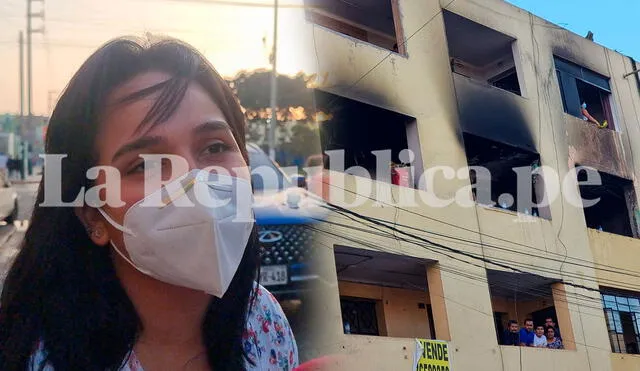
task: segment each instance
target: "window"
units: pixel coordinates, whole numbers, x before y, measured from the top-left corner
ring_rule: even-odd
[[[544,192],[541,177],[531,173],[534,169],[540,166],[540,159],[538,154],[515,147],[470,134],[464,132],[463,136],[467,160],[469,167],[478,167],[486,169],[484,174],[478,170],[470,169],[471,184],[474,185],[473,192],[473,197],[479,204],[496,207],[534,216],[551,217],[547,207],[535,207],[539,200],[543,200]],[[520,168],[525,168],[527,178],[515,172]]]
[[[341,297],[340,301],[341,307],[341,312],[343,321],[344,333],[347,334],[373,335],[378,336],[379,334],[377,322],[378,318],[376,314],[376,301],[358,298]]]
[[[544,326],[548,318],[552,319],[556,328],[556,336],[564,340],[557,321],[557,316],[554,304],[554,293],[551,285],[557,280],[532,274],[526,274],[507,272],[495,270],[487,270],[487,277],[494,316],[496,334],[501,345],[509,328],[509,321],[513,320],[517,322],[520,328],[524,327],[525,319],[532,319],[535,326]]]
[[[639,354],[640,332],[640,294],[625,293],[612,290],[606,290],[601,294],[602,298],[605,316],[611,344],[612,352],[620,353]]]
[[[449,11],[443,11],[444,19],[452,71],[455,73],[469,78],[522,96],[521,89],[513,54],[513,50],[516,39],[494,30]]]
[[[435,329],[427,281],[427,261],[420,259],[383,252],[372,251],[343,246],[334,246],[334,252],[344,333],[352,334],[412,338],[435,338]]]
[[[633,208],[628,206],[630,202],[635,199],[635,194],[632,181],[617,177],[603,172],[599,172],[602,181],[600,185],[579,185],[581,198],[585,201],[600,199],[595,205],[583,208],[587,227],[589,228],[630,237],[633,237],[634,223],[632,216],[632,212]],[[578,182],[586,181],[586,171],[581,171],[578,175]]]
[[[514,67],[495,77],[490,79],[489,82],[492,86],[514,93],[514,94],[521,95],[517,74],[515,67]]]
[[[365,0],[305,0],[306,13],[307,19],[314,23],[344,34],[386,49],[405,54],[403,39],[399,21],[398,0],[379,0],[375,1]]]
[[[586,108],[589,114],[601,124],[606,120],[608,124],[607,129],[614,129],[613,117],[611,107],[611,90],[608,78],[578,65],[558,57],[554,57],[557,78],[559,83],[564,111],[569,114],[587,121],[586,117],[582,111],[582,105],[586,103]]]
[[[323,153],[330,151],[344,151],[344,167],[339,163],[331,163],[333,158],[340,162],[336,157],[329,156],[324,165],[328,169],[344,171],[353,166],[358,166],[364,168],[372,179],[383,181],[392,182],[391,169],[385,174],[376,174],[378,162],[388,167],[390,161],[397,164],[403,163],[400,155],[402,151],[408,149],[412,151],[415,157],[412,163],[415,170],[413,176],[409,175],[409,181],[400,184],[414,188],[418,183],[417,173],[422,170],[421,152],[419,142],[416,120],[412,117],[329,93],[316,90],[316,100],[318,105],[325,112],[329,112],[330,119],[320,125],[321,144]],[[373,151],[388,151],[388,159],[374,155]]]

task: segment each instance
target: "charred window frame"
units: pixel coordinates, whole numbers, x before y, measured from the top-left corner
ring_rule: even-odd
[[[637,231],[634,214],[635,206],[635,191],[632,181],[609,174],[600,171],[601,185],[596,185],[580,184],[579,187],[581,197],[585,202],[590,200],[601,199],[594,205],[583,208],[586,223],[588,228],[625,236],[630,237],[637,237]],[[578,182],[583,182],[587,180],[587,174],[585,169],[577,173],[577,178]],[[576,167],[581,166],[576,163]]]
[[[419,182],[419,177],[423,170],[423,166],[417,122],[415,118],[377,106],[365,103],[316,89],[315,94],[316,107],[323,112],[328,113],[328,119],[320,124],[320,136],[322,152],[328,155],[324,164],[325,169],[338,170],[343,165],[342,171],[348,172],[349,168],[356,166],[364,168],[372,180],[386,182],[417,189]],[[385,174],[378,174],[377,165],[381,160],[386,167],[390,161],[395,164],[402,164],[405,157],[400,154],[409,149],[413,154],[413,161],[406,167],[393,170],[402,172],[403,181],[395,181],[390,166]],[[331,164],[332,158],[330,151],[340,151],[344,151],[344,164]],[[378,157],[386,154],[374,155],[375,151],[389,151],[390,157],[386,162]],[[351,172],[357,176],[357,172]]]
[[[640,293],[624,292],[620,290],[610,289],[601,289],[601,296],[612,352],[618,353],[639,354],[640,336]]]
[[[554,60],[564,111],[571,115],[584,120],[581,110],[581,106],[583,102],[587,104],[587,109],[592,116],[601,123],[606,120],[608,123],[608,129],[615,130],[614,116],[612,111],[610,79],[604,76],[554,55]]]
[[[551,220],[551,215],[548,205],[539,207],[535,206],[544,199],[545,193],[544,180],[542,176],[532,173],[530,187],[530,194],[518,195],[519,179],[515,169],[526,167],[530,168],[532,172],[541,166],[539,154],[516,147],[467,133],[463,133],[465,151],[470,172],[471,184],[480,186],[484,184],[490,185],[490,200],[485,200],[483,194],[474,186],[472,190],[474,200],[479,204],[508,210]],[[476,171],[472,167],[481,167],[487,169],[490,179],[483,178],[483,174]],[[510,198],[506,195],[513,196],[513,203],[508,202]]]
[[[403,55],[407,55],[406,50],[398,0],[380,0],[376,1],[358,0],[304,0],[306,19],[313,23],[337,32],[369,43]]]
[[[452,72],[478,82],[504,90],[520,96],[524,96],[523,82],[515,56],[517,52],[517,39],[449,11],[445,10],[443,14],[450,60]]]

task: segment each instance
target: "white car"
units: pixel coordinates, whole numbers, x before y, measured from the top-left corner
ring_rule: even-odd
[[[4,221],[8,224],[13,224],[13,221],[17,218],[18,212],[18,196],[16,191],[9,180],[6,173],[0,170],[0,220]]]

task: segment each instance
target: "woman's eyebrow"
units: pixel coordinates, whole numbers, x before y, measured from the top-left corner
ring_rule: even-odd
[[[223,121],[215,120],[207,121],[197,126],[193,130],[194,135],[198,135],[214,131],[225,130],[230,130],[230,125]]]
[[[137,139],[124,145],[118,149],[115,153],[112,158],[112,162],[116,161],[120,157],[126,154],[131,152],[136,151],[158,145],[166,142],[166,138],[159,136],[145,136]]]

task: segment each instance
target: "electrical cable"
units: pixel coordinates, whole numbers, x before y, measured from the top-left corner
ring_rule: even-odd
[[[350,210],[345,209],[331,203],[326,203],[330,207],[355,216],[360,217],[371,222],[372,223],[391,230],[395,229],[400,234],[415,238],[420,241],[428,243],[433,246],[449,252],[485,262],[507,270],[510,270],[517,273],[525,273],[534,274],[520,269],[510,266],[499,261],[501,259],[484,259],[470,253],[441,244],[433,242],[428,239],[417,236],[415,236],[391,226],[389,226],[381,222],[369,220],[367,217],[359,214]],[[575,287],[584,289],[588,291],[596,292],[600,293],[600,290],[580,284],[575,283],[573,282],[565,281],[564,284]]]
[[[400,208],[404,211],[410,214],[456,228],[476,234],[481,234],[487,237],[506,242],[510,244],[525,247],[533,250],[539,253],[540,250],[532,246],[501,238],[467,228],[418,213],[406,208]],[[619,267],[602,264],[583,259],[571,257],[574,261],[580,261],[597,266],[609,268],[608,272],[621,274],[625,271],[630,273],[624,275],[634,276],[640,278],[640,275],[634,271],[629,270]],[[357,195],[363,196],[355,192],[323,180],[323,184]],[[370,200],[375,201],[387,206],[393,207],[397,207],[397,206],[383,202],[383,201],[375,199],[369,196],[364,196]],[[550,254],[565,257],[564,255],[551,252]],[[314,195],[312,196],[317,199],[326,202]],[[590,268],[592,267],[588,265],[582,267]],[[517,251],[512,251],[516,253],[521,253]],[[487,245],[489,246],[496,247],[493,245]],[[578,263],[570,263],[576,265]]]
[[[505,259],[494,258],[496,261],[514,266],[520,267],[525,269],[530,268],[534,268],[545,273],[556,274],[554,270],[546,267],[542,267],[528,264],[524,264],[517,262],[511,260]],[[602,280],[590,280],[580,276],[567,273],[564,275],[570,278],[582,279],[589,282],[597,284],[601,283]],[[403,241],[415,244],[428,249],[434,253],[434,251],[425,246],[421,242],[417,242],[414,240],[402,239]],[[605,283],[611,284],[615,286],[621,286],[625,284],[621,282],[613,282],[609,281]],[[632,291],[638,291],[640,288],[634,287],[625,286],[624,289]],[[586,300],[594,300],[591,297],[585,296]],[[366,225],[367,227],[377,229],[375,226]],[[486,270],[486,266],[477,266]],[[360,229],[361,232],[366,232],[366,230]],[[349,228],[349,226],[341,225],[345,227]],[[435,253],[443,254],[439,251]],[[596,304],[600,304],[599,299]],[[332,223],[334,222],[326,221],[328,223]],[[468,263],[466,260],[462,262]],[[445,256],[451,257],[450,256],[445,254]],[[478,255],[476,258],[480,258]],[[365,225],[364,223],[361,224]]]
[[[491,317],[490,315],[484,312],[465,304],[445,296],[436,294],[434,293],[430,293],[466,308]],[[463,277],[466,275],[461,275],[459,271],[455,270],[449,270],[441,265],[439,268],[447,273],[452,271],[454,275],[450,277],[457,280],[462,276]],[[362,244],[371,248],[374,250],[386,250],[379,245],[371,243],[356,241],[353,242]],[[612,349],[606,349],[582,343],[576,341],[575,344],[593,348],[608,352]],[[329,234],[340,238],[344,238],[348,240],[353,239],[342,235],[329,232]],[[477,284],[475,281],[478,279],[472,276],[467,276],[470,280],[472,284]],[[326,232],[326,231],[312,227],[309,228],[322,232]],[[326,245],[326,244],[316,241],[317,244],[322,245]],[[334,249],[330,246],[324,246],[328,249]],[[575,310],[568,308],[570,312],[575,312]],[[602,308],[598,307],[593,309],[602,310]],[[602,317],[599,315],[591,315],[600,318]],[[557,300],[559,302],[565,302],[567,301]],[[481,279],[487,282],[482,277]],[[482,268],[481,266],[478,267]]]
[[[422,30],[434,20],[438,16],[444,12],[455,0],[452,0],[443,7],[431,17],[407,38],[398,44],[398,49],[406,45],[407,42]],[[347,93],[351,90],[361,81],[366,77],[392,55],[395,53],[391,51],[366,72],[361,76],[353,83],[345,89],[344,93]],[[335,97],[328,105],[329,107],[333,105],[338,98],[339,97]]]
[[[496,258],[495,260],[508,264],[526,269],[529,268],[534,268],[538,270],[546,273],[555,274],[556,272],[551,269],[545,269],[545,267],[541,267],[532,265],[524,264],[505,259],[500,259]],[[403,238],[402,241],[414,244],[436,253],[439,254],[443,254],[439,251],[434,251],[420,242]],[[338,223],[332,222],[327,221],[327,223],[334,225],[356,230],[360,232],[367,232],[367,229],[354,228],[350,226],[346,225],[339,225]],[[596,300],[589,296],[583,295],[583,300],[591,300],[598,305],[601,305],[600,300]],[[572,278],[580,279],[584,277],[571,275],[567,275],[567,277]],[[637,290],[637,287],[627,287],[626,290]],[[478,267],[483,269],[487,269],[487,267],[475,265]],[[378,233],[375,235],[384,237],[384,234]],[[386,238],[392,238],[392,235],[387,235]],[[368,227],[376,229],[376,227],[367,225]],[[594,281],[589,282],[596,283],[600,282]],[[462,262],[469,263],[468,261],[464,261]],[[480,258],[479,255],[475,257]],[[607,282],[610,284],[612,282]],[[449,255],[445,255],[449,257]]]
[[[361,232],[369,232],[379,237],[397,238],[393,235],[387,233],[386,237],[384,232],[380,233],[376,233],[368,231],[367,229],[363,229],[351,226],[328,221],[325,222],[334,226],[338,226],[343,227]],[[576,294],[576,298],[585,301],[589,301],[593,302],[597,306],[591,306],[592,309],[601,310],[601,300],[597,299],[581,294],[579,298]],[[425,248],[438,254],[441,252],[436,252],[421,244],[414,241],[398,237],[397,239],[406,242],[413,243]],[[461,261],[475,266],[484,270],[486,270],[486,268],[482,266],[471,263],[467,261],[461,260]],[[336,237],[341,237],[341,235],[336,233],[331,233],[327,232],[327,233]],[[398,252],[391,249],[389,249],[385,252],[397,253]],[[376,248],[376,246],[372,244],[370,247],[374,249],[381,250]],[[474,278],[483,280],[482,276],[477,276]],[[543,293],[542,297],[549,294],[545,292],[541,292]],[[530,266],[524,265],[518,265],[525,268]],[[567,295],[569,298],[572,294],[567,293]],[[447,257],[452,257],[446,254],[445,254]],[[460,259],[452,258],[455,260],[459,260]],[[376,227],[372,227],[373,229],[377,229]],[[363,241],[356,241],[361,243]],[[507,262],[512,264],[514,262]]]

